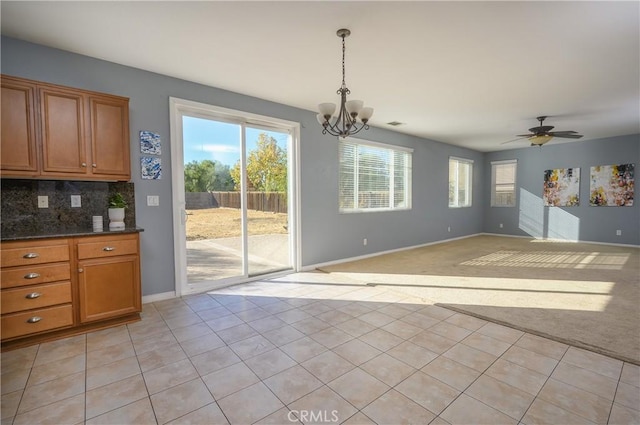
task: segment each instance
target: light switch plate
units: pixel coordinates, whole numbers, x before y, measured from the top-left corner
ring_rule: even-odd
[[[155,195],[153,196],[147,196],[147,206],[159,206],[159,196]]]
[[[81,196],[79,195],[71,195],[71,207],[73,208],[77,208],[81,207]]]
[[[48,196],[39,196],[37,197],[38,201],[38,208],[48,208]]]

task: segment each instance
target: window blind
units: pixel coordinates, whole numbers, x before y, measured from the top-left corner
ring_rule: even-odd
[[[449,207],[467,207],[471,206],[472,192],[472,179],[473,161],[471,160],[453,157],[450,157],[449,162]]]
[[[500,207],[512,207],[516,205],[516,182],[517,160],[509,160],[507,161],[500,161],[492,162],[492,183],[491,206]]]
[[[378,210],[411,209],[411,150],[375,143],[357,142],[352,139],[346,139],[339,142],[339,156],[340,160],[339,175],[339,206],[340,212],[353,212]]]

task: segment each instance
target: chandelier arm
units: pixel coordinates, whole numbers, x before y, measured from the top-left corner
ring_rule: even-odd
[[[327,127],[331,128],[332,134],[335,133],[341,137],[345,137],[360,130],[362,127],[358,128],[356,118],[351,116],[347,110],[345,105],[346,103],[346,96],[349,90],[345,88],[346,89],[339,90],[341,97],[340,109],[336,117],[336,121],[332,124],[327,121]]]

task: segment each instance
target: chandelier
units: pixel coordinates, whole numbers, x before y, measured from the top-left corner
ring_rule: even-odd
[[[368,122],[373,113],[373,108],[369,107],[363,107],[363,101],[359,100],[351,100],[347,101],[347,96],[350,92],[345,83],[345,38],[351,34],[350,29],[341,29],[337,31],[337,36],[342,39],[342,82],[341,87],[336,91],[340,96],[340,107],[338,113],[334,116],[336,105],[333,103],[322,103],[318,105],[319,114],[317,114],[317,120],[323,126],[322,134],[329,134],[333,136],[346,137],[357,133],[363,129],[369,129]]]

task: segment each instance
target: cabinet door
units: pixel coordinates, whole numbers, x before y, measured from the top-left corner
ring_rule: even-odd
[[[39,88],[41,133],[42,137],[43,163],[42,174],[64,176],[78,174],[83,175],[87,173],[87,168],[85,144],[84,109],[82,93],[78,91],[61,89],[50,87]]]
[[[2,153],[0,169],[3,175],[32,176],[37,175],[38,171],[36,138],[35,85],[27,82],[18,81],[10,78],[2,77],[1,92],[1,134],[0,149]]]
[[[80,319],[82,323],[111,318],[141,311],[141,295],[139,265],[138,256],[134,255],[80,261],[78,270]]]
[[[92,174],[97,175],[102,175],[119,180],[130,180],[130,160],[128,112],[128,100],[96,96],[91,95],[89,99],[91,130]]]

